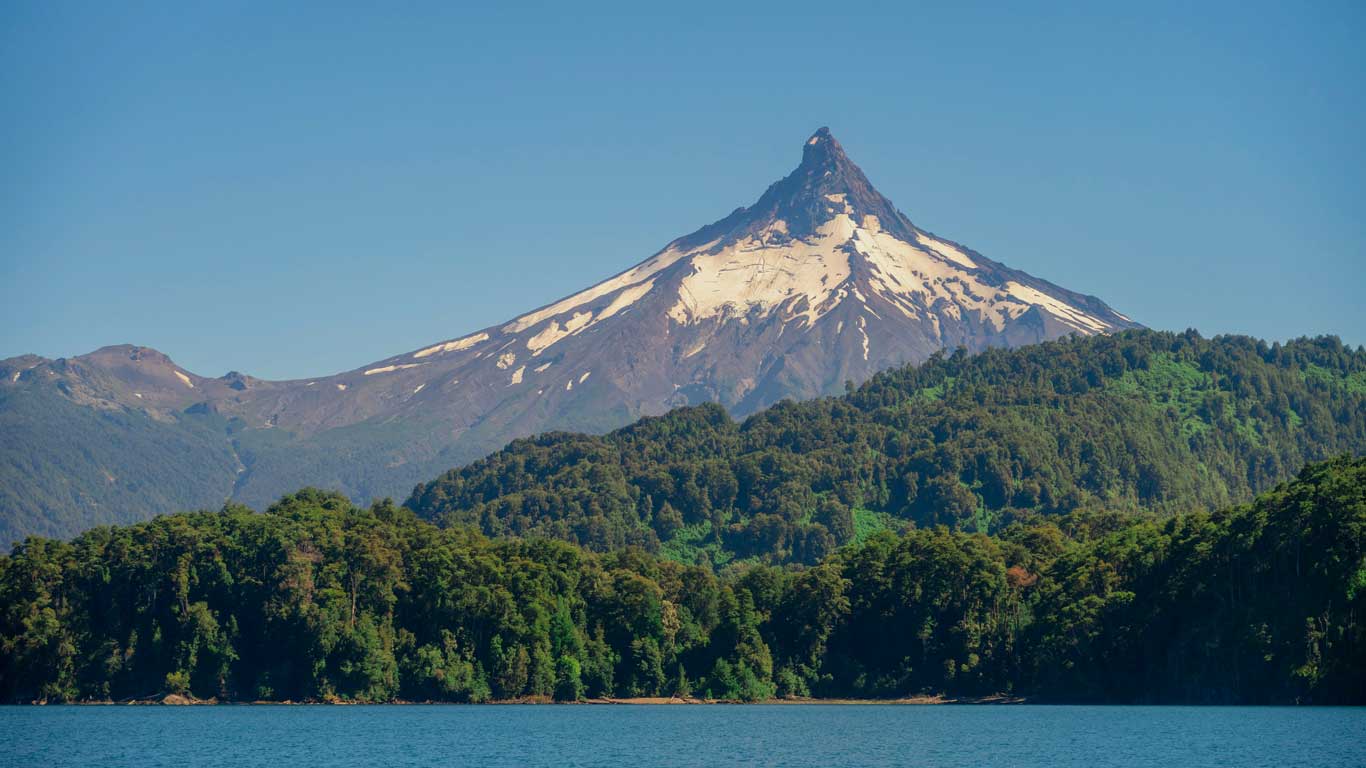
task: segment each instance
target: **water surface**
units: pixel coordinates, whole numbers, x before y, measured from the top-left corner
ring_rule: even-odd
[[[1366,708],[1235,708],[1157,707],[813,705],[684,706],[541,706],[442,706],[0,707],[0,764],[19,766],[103,766],[107,768],[167,766],[478,766],[488,768],[535,766],[1042,766],[1366,766]]]

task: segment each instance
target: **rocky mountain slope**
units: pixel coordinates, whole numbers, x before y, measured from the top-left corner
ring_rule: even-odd
[[[271,382],[234,372],[217,379],[198,376],[145,346],[111,346],[78,358],[51,360],[28,355],[0,362],[0,541],[32,533],[67,535],[97,523],[129,521],[184,507],[216,506],[229,497],[257,507],[301,485],[339,488],[357,499],[404,494],[416,483],[499,448],[511,439],[548,430],[604,431],[682,405],[713,401],[742,416],[781,400],[834,393],[887,367],[923,360],[938,349],[1011,347],[1074,334],[1091,335],[1137,326],[1104,303],[1018,271],[916,226],[875,189],[827,129],[806,141],[800,166],[749,206],[670,243],[645,261],[583,291],[503,323],[326,378]]]

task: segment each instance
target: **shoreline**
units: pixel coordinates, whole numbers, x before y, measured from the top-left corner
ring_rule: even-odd
[[[814,705],[892,705],[915,706],[940,705],[1013,705],[1034,703],[1025,697],[997,694],[973,697],[952,697],[940,695],[922,695],[882,699],[852,698],[777,698],[753,701],[667,697],[603,697],[573,701],[556,701],[548,697],[528,697],[480,702],[397,700],[378,702],[361,702],[338,699],[306,700],[235,700],[199,699],[179,694],[169,694],[163,696],[116,701],[106,700],[70,702],[64,705],[81,706],[441,706],[504,706],[527,705],[568,706],[648,706],[671,705],[695,706],[718,705],[778,705],[791,706]],[[61,706],[63,703],[29,702],[29,706]]]

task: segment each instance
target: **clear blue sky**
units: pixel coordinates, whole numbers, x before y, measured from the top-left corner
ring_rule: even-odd
[[[1366,3],[1022,3],[1016,10],[907,3],[672,3],[668,11],[571,3],[468,10],[463,3],[404,4],[404,14],[333,4],[278,10],[279,3],[5,3],[0,16],[0,353],[70,356],[112,343],[149,344],[204,376],[235,369],[265,377],[302,377],[340,371],[507,319],[640,261],[670,240],[748,203],[797,164],[806,135],[827,124],[878,187],[918,224],[1018,268],[1101,298],[1150,327],[1286,337],[1327,332],[1366,344]]]

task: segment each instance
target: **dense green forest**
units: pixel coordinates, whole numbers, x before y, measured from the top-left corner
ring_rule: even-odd
[[[1327,337],[1271,345],[1245,337],[1202,338],[1197,334],[1132,331],[980,353],[936,357],[920,366],[885,372],[842,397],[779,405],[738,424],[716,405],[680,409],[600,437],[560,433],[516,441],[502,451],[417,488],[405,505],[431,521],[478,526],[486,535],[536,535],[563,539],[601,552],[634,545],[682,562],[719,566],[734,561],[811,564],[878,529],[897,529],[905,523],[989,534],[1035,518],[1101,510],[1166,515],[1238,504],[1292,475],[1307,462],[1366,451],[1366,351]]]
[[[934,526],[870,534],[809,567],[736,562],[718,571],[630,549],[603,554],[544,538],[490,540],[468,526],[437,527],[388,502],[361,509],[337,494],[302,490],[258,515],[242,507],[167,516],[133,526],[95,529],[70,542],[31,537],[0,560],[0,701],[120,700],[171,691],[234,700],[489,700],[529,696],[569,700],[601,696],[689,695],[748,700],[792,695],[889,697],[924,692],[969,695],[1005,692],[1055,700],[1121,701],[1366,703],[1366,460],[1343,458],[1309,466],[1298,477],[1242,507],[1158,518],[1079,511],[1002,521],[995,536]],[[857,397],[875,398],[893,382],[885,379]]]

